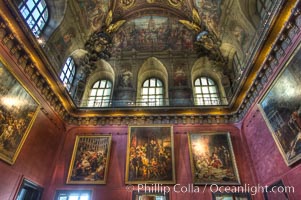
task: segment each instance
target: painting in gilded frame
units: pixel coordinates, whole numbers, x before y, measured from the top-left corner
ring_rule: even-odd
[[[173,130],[172,126],[168,125],[161,125],[159,126],[129,126],[127,147],[126,164],[126,175],[125,180],[126,184],[152,183],[171,184],[175,184],[175,176],[173,134]]]
[[[76,138],[72,156],[67,179],[67,184],[106,184],[109,162],[111,145],[112,135],[90,135],[88,136],[76,136]]]
[[[159,192],[147,192],[133,191],[132,194],[132,200],[169,200],[169,193]]]
[[[238,193],[226,192],[224,193],[219,192],[215,193],[212,193],[213,199],[214,200],[251,200],[251,196],[250,193]]]
[[[206,132],[202,133],[189,133],[188,135],[190,158],[191,167],[193,178],[193,183],[196,185],[214,184],[223,185],[236,185],[240,184],[240,180],[233,151],[230,135],[228,132],[220,132],[215,133]]]
[[[12,74],[6,64],[0,60],[0,158],[10,164],[14,164],[30,130],[39,109],[39,105],[37,102],[23,86],[21,82],[18,81],[14,74]]]
[[[281,73],[280,73],[259,103],[258,106],[275,141],[285,161],[288,166],[300,160],[301,156],[301,92],[300,88],[301,82],[301,50],[299,46],[288,62]]]

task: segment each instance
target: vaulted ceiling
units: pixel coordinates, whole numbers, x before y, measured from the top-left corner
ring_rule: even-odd
[[[262,10],[257,0],[110,0],[60,0],[46,1],[49,11],[49,21],[42,35],[38,38],[34,37],[21,16],[15,3],[7,2],[8,7],[19,22],[11,22],[13,28],[16,24],[24,30],[15,33],[20,36],[25,33],[29,39],[29,46],[35,47],[36,54],[29,53],[29,57],[38,65],[37,69],[42,75],[59,102],[72,118],[81,117],[101,117],[133,115],[145,116],[160,115],[164,111],[167,115],[216,116],[228,116],[233,121],[244,112],[254,92],[258,90],[255,84],[266,60],[286,23],[292,16],[290,10],[295,7],[296,1],[271,0],[272,4],[263,6],[267,10]],[[179,91],[191,97],[193,80],[201,74],[215,76],[223,90],[223,94],[226,103],[213,106],[198,106],[192,105],[174,106],[170,105],[158,108],[118,106],[102,108],[82,108],[77,101],[84,96],[84,91],[79,95],[65,89],[59,78],[63,66],[69,55],[73,58],[77,66],[77,78],[87,84],[92,81],[96,74],[104,74],[116,82],[114,86],[119,94],[128,94],[139,89],[132,87],[121,88],[118,77],[128,69],[133,76],[132,84],[136,85],[140,82],[138,76],[148,76],[148,66],[154,65],[153,69],[160,77],[167,73],[166,85],[170,84],[167,92],[170,98],[176,97]],[[188,80],[184,85],[176,85],[173,77],[179,67],[183,70]],[[85,90],[85,85],[81,88]]]

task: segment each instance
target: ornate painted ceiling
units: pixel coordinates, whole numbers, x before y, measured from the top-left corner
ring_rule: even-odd
[[[37,79],[37,86],[51,103],[71,123],[78,123],[83,119],[93,122],[109,118],[113,121],[125,117],[133,118],[137,117],[146,118],[167,117],[169,121],[171,116],[191,117],[209,121],[209,118],[220,119],[225,122],[235,122],[241,118],[260,89],[258,84],[263,76],[259,77],[260,73],[265,72],[268,67],[264,67],[266,61],[288,20],[299,16],[291,14],[290,10],[296,6],[296,1],[288,2],[280,0],[267,1],[272,3],[264,6],[265,10],[259,7],[257,0],[120,0],[113,1],[107,0],[61,0],[47,1],[50,19],[44,33],[37,39],[31,35],[29,29],[22,19],[16,5],[10,1],[6,1],[7,11],[3,10],[1,16],[5,16],[5,12],[11,12],[14,17],[4,17],[5,25],[8,21],[10,26],[2,25],[2,29],[21,27],[22,30],[16,31],[17,38],[22,38],[27,35],[29,42],[19,42],[27,47],[28,56],[36,67],[26,69],[30,75],[31,69],[36,70],[43,80]],[[153,108],[137,106],[131,107],[117,104],[110,107],[98,108],[87,108],[82,106],[87,86],[98,77],[104,76],[114,81],[115,99],[128,100],[135,101],[140,82],[139,77],[149,77],[151,73],[164,77],[166,75],[165,85],[168,85],[166,98],[180,100],[193,98],[193,81],[197,76],[206,75],[214,77],[223,90],[221,93],[224,99],[222,104],[211,106],[196,106],[188,103],[179,104],[175,101],[166,106]],[[65,89],[59,78],[63,66],[69,55],[74,59],[77,67],[77,87],[69,92]],[[131,74],[129,83],[122,85],[119,79],[124,73]],[[175,78],[178,69],[183,71],[185,79],[180,81]],[[16,18],[19,22],[13,22],[11,18]]]

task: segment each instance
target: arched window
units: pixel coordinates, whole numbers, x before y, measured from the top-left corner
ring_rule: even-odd
[[[145,106],[162,106],[164,101],[163,100],[164,94],[164,90],[162,81],[156,78],[151,78],[146,80],[145,80],[142,86],[141,91],[142,89],[141,93],[142,105]]]
[[[70,57],[68,57],[64,66],[61,73],[60,78],[67,89],[69,91],[70,91],[73,81],[75,74],[75,65],[73,59]]]
[[[22,15],[23,16],[34,35],[37,37],[40,35],[48,19],[48,11],[47,6],[45,2],[45,0],[22,0],[18,7]]]
[[[271,8],[275,2],[277,0],[257,0],[257,11],[261,19],[264,19],[266,15],[271,9]]]
[[[96,82],[95,82],[92,87],[88,98],[88,107],[108,107],[110,104],[111,94],[112,88],[112,84],[110,81],[106,80],[100,80]]]
[[[220,97],[217,85],[216,84],[211,78],[207,77],[200,77],[195,80],[194,85],[196,101],[194,102],[198,105],[219,105],[221,104]]]

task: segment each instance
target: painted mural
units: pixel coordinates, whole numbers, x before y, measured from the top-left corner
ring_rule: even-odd
[[[101,26],[103,20],[107,13],[109,9],[110,4],[110,0],[77,0],[78,3],[80,7],[81,15],[82,16],[85,23],[83,23],[88,25],[87,29],[88,28],[92,28],[90,29],[95,30]]]
[[[0,159],[12,164],[14,163],[25,141],[32,124],[36,116],[38,109],[38,104],[35,100],[9,71],[0,60],[0,126]]]
[[[69,46],[70,48],[72,44],[74,39],[76,36],[76,31],[74,27],[71,27],[67,29],[62,36],[59,37],[54,43],[56,50],[60,53],[58,54],[62,54],[68,50]]]
[[[285,70],[282,72],[269,90],[259,104],[265,120],[280,151],[285,160],[286,164],[290,165],[296,162],[301,159],[301,92],[300,88],[301,80],[301,69],[300,65],[301,59],[301,48],[300,46],[295,55],[292,59],[288,64]]]
[[[215,34],[219,35],[219,32],[218,27],[220,19],[222,12],[221,6],[222,4],[222,0],[196,0],[195,3],[201,17],[201,19],[203,19],[209,29],[215,32]]]
[[[150,51],[161,51],[170,49],[173,50],[182,50],[193,51],[193,41],[194,35],[187,29],[175,19],[171,19],[166,17],[156,16],[144,16],[139,18],[134,19],[126,23],[115,35],[113,39],[114,46],[113,51],[129,50]]]

